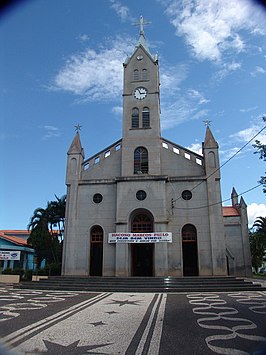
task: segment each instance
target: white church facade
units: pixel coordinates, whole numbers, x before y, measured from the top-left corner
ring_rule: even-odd
[[[142,25],[139,40],[131,56],[124,62],[123,107],[123,128],[122,139],[86,160],[78,130],[67,153],[67,171],[66,175],[67,197],[66,222],[62,266],[62,275],[105,276],[223,276],[227,275],[246,276],[251,275],[251,262],[249,246],[248,225],[246,205],[242,197],[239,202],[236,190],[232,191],[232,206],[223,207],[221,201],[219,147],[208,125],[202,147],[202,156],[162,137],[160,127],[160,90],[158,56],[152,56],[146,43]]]

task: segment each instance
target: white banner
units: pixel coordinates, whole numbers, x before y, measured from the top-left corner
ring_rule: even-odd
[[[108,243],[149,243],[168,242],[172,243],[172,233],[170,232],[156,232],[154,233],[109,233],[108,238]]]
[[[20,256],[21,252],[19,251],[0,251],[0,260],[20,260]]]

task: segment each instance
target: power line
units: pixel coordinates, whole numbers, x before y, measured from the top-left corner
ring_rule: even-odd
[[[198,186],[200,186],[206,179],[206,181],[213,175],[223,167],[230,161],[238,154],[250,143],[266,128],[266,125],[261,129],[247,142],[236,152],[228,159],[221,165],[204,179],[205,180],[200,181],[197,185],[192,188],[191,191],[195,190]],[[171,202],[175,202],[179,200],[182,196],[181,194],[177,199],[176,199]],[[257,187],[260,186],[259,184]]]
[[[231,197],[226,199],[215,203],[209,204],[205,206],[183,208],[179,207],[173,207],[174,209],[185,210],[193,210],[206,208],[220,204],[221,204],[230,200],[231,200]],[[237,195],[240,196],[241,196],[257,188],[263,184],[261,183],[257,184],[259,185],[254,186],[243,192]]]

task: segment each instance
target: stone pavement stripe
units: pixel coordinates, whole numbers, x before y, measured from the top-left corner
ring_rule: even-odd
[[[156,304],[153,308],[150,318],[141,340],[138,348],[136,353],[140,353],[143,355],[154,354],[154,355],[159,353],[160,342],[161,336],[162,328],[165,306],[166,295],[161,294]],[[156,334],[154,333],[156,328]],[[145,344],[143,341],[145,338]]]
[[[149,350],[152,343],[153,349],[152,354],[154,355],[158,354],[159,350],[160,341],[162,328],[162,322],[158,322],[159,314],[161,320],[164,316],[165,302],[165,296],[163,299],[163,294],[160,295],[156,294],[153,299],[147,310],[145,315],[132,340],[125,354],[125,355],[138,354],[150,354],[151,352]],[[156,327],[156,337],[153,336]],[[152,339],[154,341],[151,343]],[[161,301],[164,300],[164,302]]]
[[[62,319],[71,316],[75,311],[75,313],[91,305],[92,305],[109,296],[112,293],[103,293],[105,294],[100,294],[88,300],[84,301],[69,308],[65,310],[59,312],[49,317],[43,319],[37,322],[12,333],[1,339],[1,342],[6,343],[13,345],[18,343],[22,340],[24,341],[26,337],[47,327],[53,323],[57,322]]]

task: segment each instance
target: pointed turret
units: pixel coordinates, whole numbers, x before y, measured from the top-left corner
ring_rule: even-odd
[[[203,144],[204,148],[213,148],[217,149],[218,148],[218,144],[216,140],[215,140],[211,130],[209,126],[207,126],[206,130],[205,139]]]
[[[238,195],[234,187],[233,187],[231,195],[232,206],[234,206],[238,205]]]
[[[136,48],[140,46],[140,45],[151,55],[150,51],[145,38],[144,29],[144,25],[149,23],[151,22],[144,21],[143,16],[140,16],[140,24],[139,22],[140,28],[140,32],[138,41],[136,45]]]
[[[83,157],[84,159],[84,151],[81,145],[79,133],[80,132],[76,132],[76,134],[71,144],[67,154],[70,155],[81,154]]]

